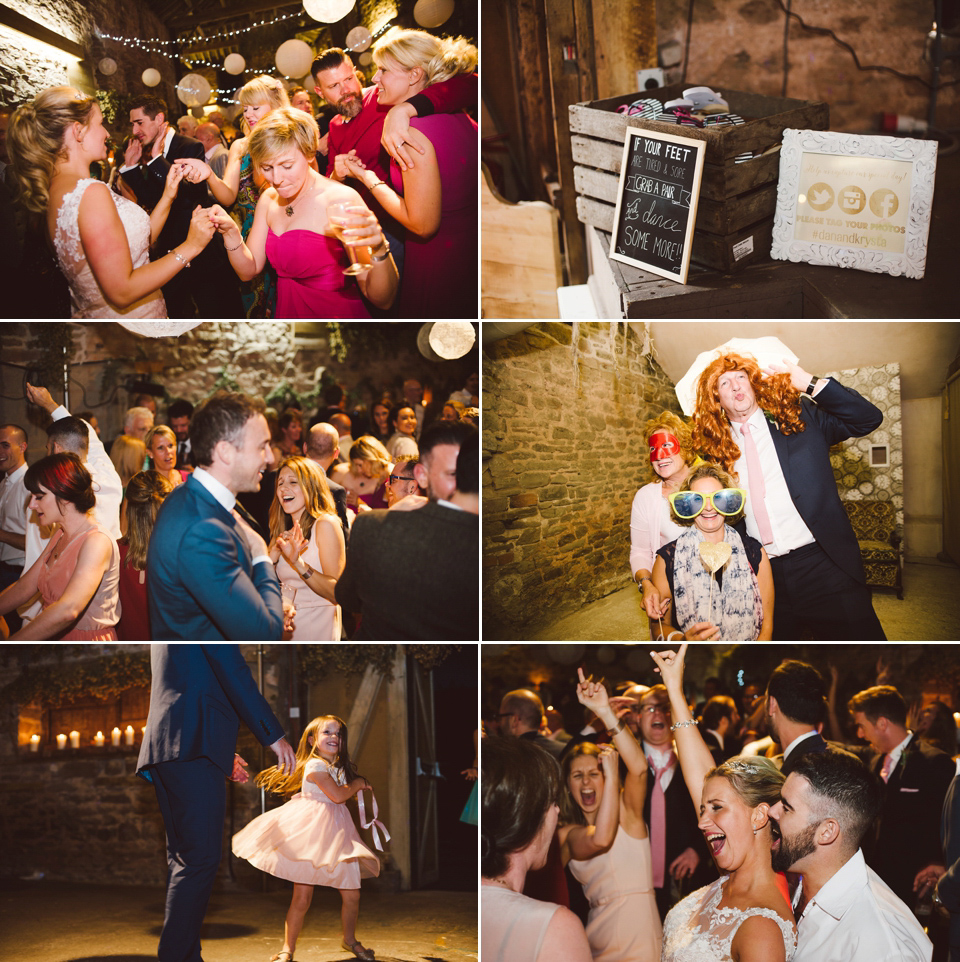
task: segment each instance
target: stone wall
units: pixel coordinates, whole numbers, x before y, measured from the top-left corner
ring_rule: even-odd
[[[648,461],[641,425],[665,408],[681,414],[672,384],[635,332],[616,322],[604,323],[543,323],[487,346],[483,358],[483,560],[484,638],[490,640],[520,638],[525,630],[602,597],[629,582],[629,521],[632,498],[645,480]]]
[[[277,321],[257,322],[206,322],[179,337],[151,338],[132,333],[113,322],[71,324],[75,353],[71,368],[70,405],[73,412],[92,410],[97,416],[104,440],[120,434],[123,414],[130,405],[130,395],[123,385],[133,376],[161,384],[167,392],[167,401],[180,397],[199,402],[221,384],[236,384],[243,391],[264,397],[285,384],[301,396],[317,391],[324,371],[346,389],[351,406],[367,406],[385,390],[399,400],[404,378],[415,377],[439,399],[462,387],[467,375],[478,368],[476,351],[456,361],[430,362],[415,349],[418,323],[383,322],[408,348],[391,339],[388,350],[351,351],[343,362],[334,359],[326,335],[297,341],[292,323]],[[0,364],[0,420],[17,422],[31,429],[28,462],[43,455],[45,418],[21,401],[23,370]],[[45,325],[10,322],[0,325],[0,357],[10,365],[30,366],[40,355],[27,344]],[[57,401],[63,397],[61,384],[48,384]],[[159,420],[165,422],[164,402],[160,403]]]

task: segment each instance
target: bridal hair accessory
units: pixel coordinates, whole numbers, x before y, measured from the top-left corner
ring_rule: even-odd
[[[379,834],[378,829],[383,832],[384,841],[390,841],[391,837],[385,825],[378,819],[379,811],[376,799],[371,788],[372,809],[373,817],[368,821],[366,817],[363,792],[367,789],[363,789],[357,793],[358,812],[360,817],[361,827],[365,829],[370,828],[372,832],[375,847],[380,853],[384,851]]]

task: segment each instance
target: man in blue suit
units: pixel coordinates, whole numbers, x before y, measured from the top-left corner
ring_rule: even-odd
[[[201,962],[200,930],[221,858],[226,795],[225,778],[245,782],[244,761],[234,753],[241,718],[262,745],[270,747],[278,757],[277,767],[286,774],[292,773],[296,764],[295,753],[284,737],[284,731],[257,687],[237,645],[156,645],[151,646],[151,694],[147,725],[138,761],[138,774],[153,783],[166,830],[169,871],[164,923],[158,949],[158,962]]]
[[[149,545],[147,563],[147,589],[153,640],[280,640],[285,626],[280,586],[263,539],[242,518],[236,507],[237,493],[258,490],[264,470],[273,462],[269,429],[258,401],[241,394],[219,393],[197,408],[190,426],[191,451],[197,468],[185,483],[169,494],[161,507]]]
[[[855,534],[839,496],[829,454],[830,447],[852,437],[864,437],[882,424],[882,413],[874,404],[831,378],[818,378],[792,363],[762,372],[755,358],[728,353],[715,359],[702,373],[698,385],[694,440],[702,455],[739,477],[739,486],[748,492],[743,523],[747,534],[761,542],[770,558],[775,584],[774,640],[886,640],[872,603]]]

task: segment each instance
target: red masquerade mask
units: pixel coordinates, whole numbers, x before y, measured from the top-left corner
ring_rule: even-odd
[[[650,462],[662,460],[680,454],[681,450],[680,443],[676,437],[668,432],[658,431],[649,437],[650,455]]]

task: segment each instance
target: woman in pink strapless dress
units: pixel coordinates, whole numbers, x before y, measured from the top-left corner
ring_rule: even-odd
[[[390,167],[390,184],[382,184],[376,174],[355,160],[343,160],[347,172],[365,185],[385,211],[407,229],[399,302],[399,316],[407,318],[476,318],[478,314],[478,181],[476,160],[478,144],[478,126],[465,112],[411,119],[409,139],[425,153],[414,153],[414,167],[401,171],[395,160]],[[379,69],[373,78],[378,88],[377,101],[379,105],[395,105],[407,101],[428,86],[476,69],[477,49],[462,38],[438,38],[424,31],[394,28],[387,32],[372,49],[373,58]]]
[[[230,263],[242,281],[259,274],[268,260],[278,274],[277,318],[369,318],[364,298],[377,308],[388,308],[395,298],[398,282],[397,270],[376,217],[367,209],[356,190],[324,177],[309,167],[318,146],[319,134],[315,120],[304,111],[280,107],[259,122],[249,138],[249,152],[253,163],[270,186],[261,193],[246,242],[231,217],[217,204],[210,208],[210,217],[223,236]],[[364,270],[354,275],[344,275],[350,251]]]
[[[28,507],[37,512],[39,524],[59,524],[41,556],[19,580],[0,594],[0,615],[27,603],[39,590],[43,605],[42,612],[32,621],[25,624],[10,640],[69,640],[102,641],[118,640],[114,625],[119,621],[119,552],[116,542],[98,526],[92,514],[96,499],[90,474],[77,456],[71,453],[58,453],[41,459],[29,467],[23,483],[32,494]]]

